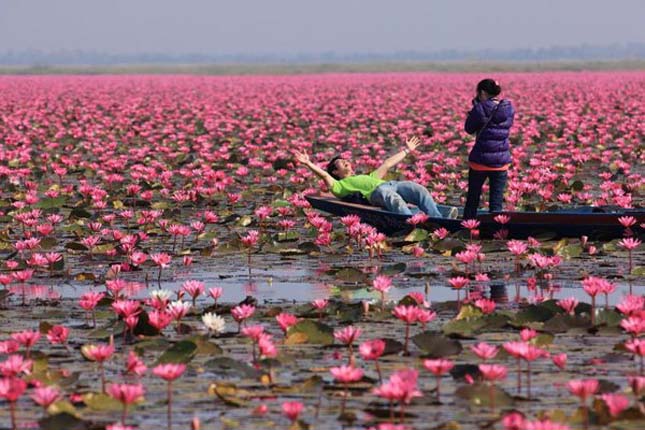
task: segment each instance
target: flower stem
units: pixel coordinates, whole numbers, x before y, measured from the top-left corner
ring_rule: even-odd
[[[379,383],[382,384],[383,382],[382,378],[382,374],[378,360],[375,360],[375,365],[376,369],[379,379]],[[641,375],[642,373],[642,356],[641,358]]]
[[[99,366],[101,381],[101,392],[105,394],[106,393],[105,386],[105,374],[103,364],[102,362],[99,362]]]
[[[171,430],[172,428],[172,381],[169,380],[167,386],[168,407],[167,412],[168,429]]]
[[[409,355],[408,346],[409,340],[409,336],[410,324],[406,323],[405,335],[404,354],[405,356]]]
[[[10,410],[11,422],[12,430],[17,430],[16,419],[16,407],[15,402],[9,402]]]

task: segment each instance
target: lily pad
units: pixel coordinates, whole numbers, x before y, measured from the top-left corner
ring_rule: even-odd
[[[439,333],[427,331],[416,335],[411,338],[415,345],[421,349],[429,358],[440,358],[459,354],[463,349],[463,348],[460,342],[456,340],[448,338]]]
[[[34,206],[39,209],[53,209],[62,207],[66,201],[66,196],[57,196],[59,197],[48,198],[44,198],[39,201]]]
[[[403,240],[407,242],[418,242],[422,241],[427,240],[429,234],[427,230],[419,228],[414,228],[408,235],[407,234]]]
[[[49,236],[44,238],[43,238],[40,243],[40,247],[43,249],[50,249],[58,245],[58,241],[55,237]]]
[[[552,310],[547,307],[538,305],[529,305],[528,307],[518,312],[513,319],[513,323],[520,325],[527,323],[536,322],[543,322],[548,320],[552,318],[555,314]]]
[[[293,383],[287,386],[276,387],[272,390],[275,392],[283,393],[290,393],[297,394],[309,392],[316,392],[322,387],[324,383],[322,377],[315,375],[310,377],[299,383]]]
[[[491,407],[491,390],[495,408],[496,407],[508,407],[513,405],[513,398],[504,390],[497,386],[495,386],[491,389],[488,385],[480,383],[476,383],[478,384],[466,385],[457,388],[455,392],[456,397],[467,400],[472,406]]]
[[[133,331],[134,335],[154,336],[159,334],[159,330],[155,327],[150,324],[148,314],[144,309],[139,315],[139,319]]]
[[[48,416],[38,421],[39,427],[42,430],[58,430],[62,429],[69,430],[87,430],[90,428],[89,424],[71,414],[64,412],[62,413]]]
[[[587,329],[591,324],[589,318],[578,315],[558,314],[553,317],[544,323],[543,330],[553,333],[563,333],[573,328]]]
[[[204,365],[206,369],[216,373],[221,376],[230,376],[248,378],[256,378],[260,376],[261,372],[245,363],[227,356],[221,356],[208,361]]]
[[[88,248],[84,245],[78,242],[67,242],[64,247],[67,249],[77,251],[88,251]]]
[[[55,415],[65,413],[80,419],[79,413],[69,400],[60,400],[50,405],[47,409],[47,413],[51,415]]]
[[[335,272],[334,276],[339,280],[346,282],[355,283],[367,284],[368,280],[368,275],[358,269],[351,267],[347,267],[339,270]]]
[[[222,348],[220,347],[206,336],[197,335],[190,338],[187,340],[194,343],[197,347],[197,354],[202,355],[207,355],[212,356],[221,355],[223,352]]]
[[[87,393],[82,396],[83,401],[87,407],[95,411],[121,411],[123,407],[120,402],[111,397],[106,394],[102,393]]]
[[[92,214],[86,210],[82,208],[74,208],[69,215],[70,219],[77,218],[91,218]]]
[[[402,273],[404,273],[407,267],[406,263],[395,263],[397,264],[385,265],[380,269],[379,274],[381,275],[385,275],[390,276]]]
[[[226,404],[230,406],[243,407],[247,405],[248,401],[240,396],[246,392],[238,389],[235,385],[230,383],[218,382],[210,385],[208,389],[208,394],[215,395]]]
[[[473,378],[477,377],[480,373],[479,369],[477,365],[469,364],[456,364],[450,371],[451,376],[456,380],[465,380],[467,374]]]
[[[450,251],[452,256],[457,253],[466,249],[465,243],[460,240],[453,238],[446,238],[435,243],[432,247],[435,250],[441,252]]]
[[[452,336],[456,336],[464,338],[470,338],[480,331],[486,325],[486,321],[482,318],[472,318],[470,319],[452,320],[443,325],[442,330],[445,335]]]
[[[565,257],[570,258],[574,258],[578,257],[582,254],[583,250],[580,244],[573,244],[571,245],[564,246],[561,250],[560,248],[559,254]]]
[[[157,361],[158,364],[169,363],[187,363],[191,361],[197,352],[198,347],[193,341],[184,340],[176,343],[164,352]]]
[[[286,345],[290,345],[303,343],[325,345],[332,345],[334,342],[333,329],[325,324],[316,321],[308,320],[303,320],[289,328],[285,342]]]

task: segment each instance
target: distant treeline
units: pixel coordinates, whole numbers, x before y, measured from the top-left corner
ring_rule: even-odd
[[[184,54],[156,53],[119,54],[89,51],[65,50],[46,52],[36,50],[0,52],[0,65],[9,66],[75,66],[84,65],[101,66],[124,65],[167,65],[244,64],[326,64],[389,63],[414,62],[418,63],[463,61],[468,62],[530,62],[587,61],[645,60],[645,43],[631,43],[631,44],[599,46],[591,45],[569,46],[556,46],[547,48],[502,50],[489,49],[481,50],[445,50],[433,52],[403,51],[384,53],[337,53],[333,52],[285,54]]]
[[[645,60],[621,60],[619,61],[587,61],[503,62],[475,61],[419,62],[408,61],[403,62],[337,63],[303,64],[187,64],[77,65],[23,66],[0,66],[0,75],[42,75],[63,74],[68,75],[161,74],[226,75],[281,75],[335,73],[375,73],[398,72],[533,72],[545,71],[645,70]]]

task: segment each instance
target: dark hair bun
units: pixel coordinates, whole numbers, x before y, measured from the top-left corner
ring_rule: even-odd
[[[478,83],[477,88],[477,92],[485,91],[487,93],[492,96],[496,96],[500,94],[502,89],[498,82],[492,79],[489,78],[482,80]]]

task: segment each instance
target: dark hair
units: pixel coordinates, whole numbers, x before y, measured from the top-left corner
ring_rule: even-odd
[[[340,176],[339,178],[335,173],[332,173],[336,170],[336,166],[335,164],[337,160],[342,159],[342,156],[338,155],[337,155],[330,160],[327,165],[326,170],[334,179],[339,180],[340,180]]]
[[[502,89],[498,82],[492,79],[488,78],[489,79],[484,79],[479,82],[477,86],[477,93],[484,91],[491,96],[496,96],[500,94]]]

